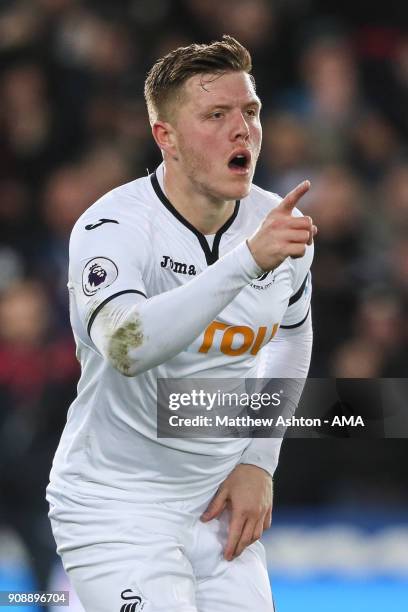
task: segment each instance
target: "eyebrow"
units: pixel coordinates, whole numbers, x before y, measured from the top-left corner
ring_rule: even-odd
[[[234,107],[233,106],[233,105],[228,104],[224,104],[220,103],[222,104],[213,104],[205,108],[204,112],[207,112],[211,110],[216,109],[228,110]],[[244,107],[249,108],[247,107],[255,106],[259,108],[260,109],[262,108],[262,104],[259,98],[257,97],[258,98],[254,98],[250,101],[245,104],[244,103]]]

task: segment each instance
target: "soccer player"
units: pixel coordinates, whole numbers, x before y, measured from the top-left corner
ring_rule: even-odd
[[[75,224],[70,243],[69,287],[71,320],[83,372],[53,464],[47,493],[53,531],[63,563],[87,612],[199,612],[274,611],[263,549],[258,539],[271,522],[273,473],[278,461],[279,439],[163,439],[156,436],[156,382],[158,378],[190,378],[307,377],[312,343],[309,272],[316,229],[309,217],[305,217],[294,207],[310,187],[307,180],[282,199],[251,184],[261,145],[260,103],[251,74],[251,55],[234,39],[225,35],[221,41],[177,49],[155,63],[145,82],[145,94],[153,136],[162,153],[163,162],[154,173],[114,189],[89,208]]]

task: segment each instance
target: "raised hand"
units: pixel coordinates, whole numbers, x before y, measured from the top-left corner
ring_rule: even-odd
[[[267,215],[261,225],[252,237],[247,240],[248,246],[255,260],[263,270],[268,271],[275,269],[288,257],[296,258],[301,257],[305,254],[306,246],[312,244],[313,238],[318,231],[310,216],[298,217],[292,216],[293,211],[300,198],[310,189],[310,182],[305,180],[285,196],[279,205]]]

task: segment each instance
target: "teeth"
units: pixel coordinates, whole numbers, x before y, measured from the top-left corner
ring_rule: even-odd
[[[244,158],[245,156],[241,154],[239,154],[235,157],[240,158]]]

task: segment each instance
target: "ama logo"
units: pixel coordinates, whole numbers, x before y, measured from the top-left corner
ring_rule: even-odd
[[[98,257],[87,262],[83,270],[82,279],[82,285],[85,295],[90,296],[94,295],[98,291],[111,285],[115,281],[118,276],[118,269],[115,263],[108,258]]]
[[[121,598],[128,601],[128,603],[124,603],[120,608],[120,612],[140,612],[144,607],[144,603],[141,597],[137,595],[133,595],[131,589],[125,589],[121,594]]]

